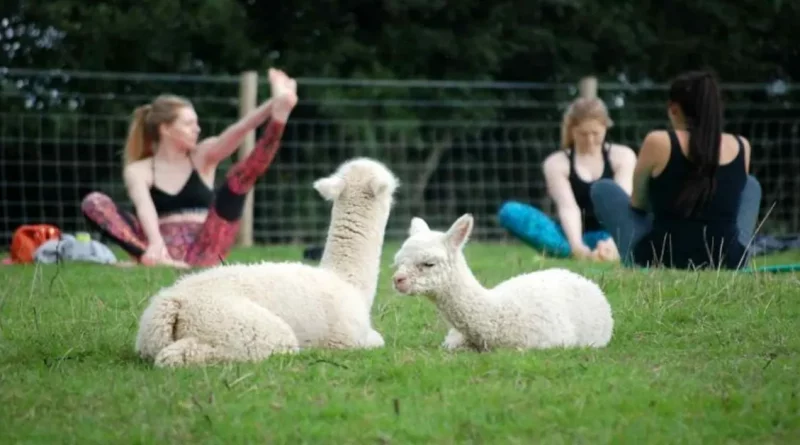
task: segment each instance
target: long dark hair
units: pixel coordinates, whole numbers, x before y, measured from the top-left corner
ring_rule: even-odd
[[[717,189],[715,175],[719,165],[720,150],[723,122],[723,109],[719,88],[715,76],[710,71],[692,71],[682,74],[673,80],[668,95],[669,100],[679,106],[684,115],[689,136],[688,149],[688,157],[692,165],[688,176],[682,185],[675,203],[676,207],[682,209],[687,216],[692,214],[709,200]]]

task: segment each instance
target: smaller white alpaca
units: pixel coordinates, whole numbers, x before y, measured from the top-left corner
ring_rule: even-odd
[[[385,345],[382,336],[372,328],[370,313],[376,291],[385,229],[399,182],[392,172],[381,163],[367,158],[357,158],[345,162],[332,175],[314,181],[314,187],[324,199],[333,202],[330,225],[323,258],[318,266],[295,262],[222,265],[184,276],[152,297],[141,315],[135,348],[139,355],[160,367],[198,365],[227,362],[258,361],[276,353],[293,353],[307,347],[334,348],[377,348]]]
[[[610,305],[601,289],[592,281],[567,269],[555,268],[519,275],[503,282],[491,289],[486,289],[474,276],[465,259],[463,249],[473,229],[473,216],[465,213],[445,232],[431,230],[425,221],[416,217],[412,219],[408,237],[395,255],[393,283],[395,290],[402,294],[424,296],[431,300],[452,327],[442,346],[447,349],[471,349],[487,351],[499,348],[528,349],[541,349],[557,347],[605,347],[610,341],[614,324]]]

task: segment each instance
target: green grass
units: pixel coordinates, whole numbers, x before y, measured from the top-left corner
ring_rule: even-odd
[[[307,351],[295,356],[275,357],[261,363],[161,371],[138,359],[132,351],[138,318],[150,295],[173,280],[178,272],[162,269],[118,269],[99,265],[0,266],[0,443],[438,443],[648,443],[796,443],[800,434],[800,274],[743,274],[716,272],[636,271],[538,258],[527,247],[469,244],[466,253],[477,275],[488,287],[520,272],[558,265],[586,273],[605,289],[615,312],[616,330],[608,349],[478,353],[449,353],[438,348],[447,330],[429,302],[395,295],[389,285],[389,260],[398,246],[388,244],[373,317],[388,346],[374,351]],[[300,248],[237,250],[229,261],[300,258]],[[798,255],[781,255],[758,263],[800,262]]]

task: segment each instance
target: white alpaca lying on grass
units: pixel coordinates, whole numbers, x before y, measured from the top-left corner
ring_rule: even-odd
[[[580,275],[565,269],[555,268],[519,275],[503,282],[491,289],[484,288],[470,270],[463,253],[463,248],[473,228],[473,217],[465,213],[445,232],[431,230],[425,221],[416,217],[412,219],[408,237],[395,255],[393,283],[396,291],[408,295],[422,295],[434,302],[440,312],[452,327],[442,346],[448,349],[465,348],[486,351],[498,348],[537,349],[556,347],[604,347],[610,342],[613,329],[613,320],[610,306],[603,292],[595,283]]]
[[[313,186],[323,198],[333,202],[329,229],[324,254],[318,266],[292,262],[224,265],[184,276],[152,297],[141,317],[135,347],[138,354],[161,367],[243,361],[258,361],[276,353],[292,353],[306,347],[337,348],[375,348],[385,345],[382,336],[372,328],[370,313],[376,291],[385,229],[393,203],[393,195],[399,183],[393,173],[379,162],[359,157],[344,163],[331,176],[316,180]]]

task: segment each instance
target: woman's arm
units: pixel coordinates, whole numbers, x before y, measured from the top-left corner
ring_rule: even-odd
[[[267,120],[270,115],[272,100],[268,100],[260,106],[235,123],[227,127],[220,135],[204,139],[197,147],[197,153],[202,164],[207,169],[213,169],[223,160],[229,156],[238,148],[245,136]]]
[[[149,188],[142,170],[138,164],[132,164],[124,168],[123,176],[128,194],[135,207],[137,217],[148,240],[148,246],[164,246],[164,241],[159,228],[158,216],[153,202],[149,192]]]
[[[751,153],[752,149],[749,140],[743,136],[738,136],[742,139],[743,146],[745,153],[745,170],[749,175],[750,171],[750,165]]]
[[[661,161],[666,162],[663,158],[665,152],[664,147],[669,148],[669,139],[665,132],[654,131],[647,134],[640,149],[633,173],[633,187],[631,195],[631,206],[636,209],[648,211],[650,207],[648,196],[648,189],[649,183],[655,168]]]
[[[569,171],[568,159],[561,153],[556,153],[548,157],[543,164],[543,169],[548,193],[556,205],[560,224],[574,255],[581,258],[591,254],[591,250],[583,243],[582,231],[581,212],[578,206],[568,179]]]
[[[615,172],[614,180],[629,196],[632,194],[634,170],[636,165],[637,159],[636,153],[629,146],[613,144],[609,157]]]

